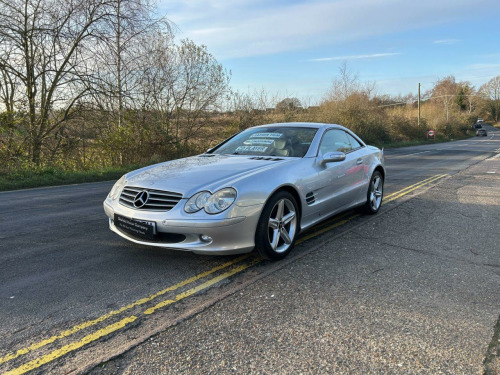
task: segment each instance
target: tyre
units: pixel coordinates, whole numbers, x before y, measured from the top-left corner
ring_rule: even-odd
[[[255,236],[255,253],[264,259],[277,260],[283,259],[293,249],[298,232],[300,219],[299,216],[298,205],[294,197],[289,193],[285,191],[279,191],[272,196],[265,205],[258,223]]]
[[[382,175],[379,171],[375,171],[372,175],[369,186],[367,194],[367,200],[365,204],[362,208],[362,211],[367,214],[376,214],[379,210],[381,206],[383,198],[383,188],[384,180]]]

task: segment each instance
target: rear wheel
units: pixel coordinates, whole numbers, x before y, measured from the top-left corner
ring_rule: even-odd
[[[367,194],[367,201],[363,207],[363,211],[368,214],[376,214],[379,210],[381,206],[383,198],[383,189],[384,181],[382,175],[379,171],[375,171],[372,176],[370,182]]]
[[[299,223],[298,205],[294,197],[289,193],[285,191],[280,191],[273,195],[265,205],[258,223],[255,238],[255,252],[264,259],[279,260],[284,258],[293,248],[298,231]]]

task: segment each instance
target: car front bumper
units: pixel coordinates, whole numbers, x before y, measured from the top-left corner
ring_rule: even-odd
[[[166,213],[150,212],[131,209],[116,202],[111,203],[107,200],[103,203],[105,212],[108,217],[110,230],[130,241],[138,244],[177,250],[189,251],[200,254],[225,255],[247,253],[252,251],[255,245],[255,232],[263,205],[257,205],[245,207],[238,207],[232,211],[237,214],[232,217],[217,217],[204,219],[200,218],[188,218],[185,214],[175,215],[175,209]],[[114,218],[115,213],[131,219],[155,222],[158,236],[153,240],[138,238],[131,235],[115,225]],[[203,240],[201,236],[208,236],[211,240]]]

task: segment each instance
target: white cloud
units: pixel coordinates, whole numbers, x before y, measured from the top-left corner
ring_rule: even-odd
[[[468,81],[477,86],[481,85],[492,78],[500,75],[500,63],[478,63],[468,65],[461,69],[458,69],[455,73],[456,77],[461,80]]]
[[[178,25],[182,32],[182,37],[190,37],[197,43],[204,44],[219,58],[243,57],[293,51],[320,46],[347,42],[360,39],[428,27],[466,18],[474,14],[482,13],[485,9],[499,9],[498,0],[477,0],[473,2],[450,0],[422,0],[418,2],[395,0],[348,0],[326,1],[307,1],[300,3],[285,1],[244,0],[170,1],[161,0],[159,6],[166,11],[169,18]]]
[[[432,42],[435,44],[444,44],[446,45],[458,43],[460,41],[457,39],[442,39],[440,40],[436,40]]]
[[[364,59],[378,58],[385,57],[393,56],[397,55],[401,55],[401,53],[378,53],[374,54],[355,55],[345,56],[340,56],[330,57],[320,58],[310,59],[306,61],[315,62],[334,61],[343,60]]]

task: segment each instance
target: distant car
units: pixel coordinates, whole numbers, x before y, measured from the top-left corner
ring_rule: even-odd
[[[474,124],[474,128],[477,129],[481,129],[482,127],[483,126],[479,123],[475,123],[477,124]]]
[[[383,151],[367,145],[351,131],[339,125],[308,123],[287,123],[264,125],[247,129],[200,155],[166,162],[127,173],[113,187],[103,204],[111,230],[127,240],[140,244],[207,254],[229,254],[250,252],[254,247],[261,257],[277,260],[285,257],[292,249],[298,233],[339,212],[359,206],[368,214],[376,214],[382,204],[385,173]]]
[[[487,136],[487,131],[484,129],[478,129],[476,133],[476,136]]]
[[[477,123],[481,123],[485,121],[481,118],[478,118],[477,121]]]

